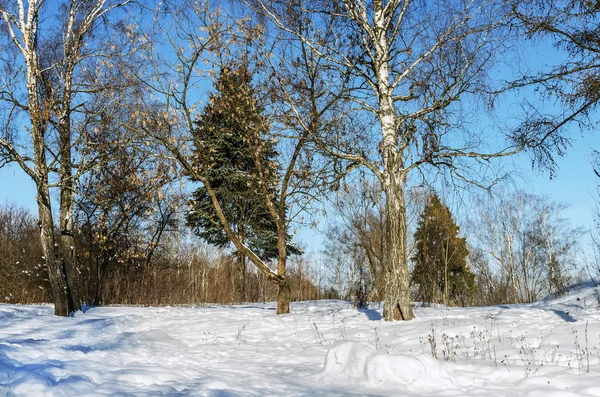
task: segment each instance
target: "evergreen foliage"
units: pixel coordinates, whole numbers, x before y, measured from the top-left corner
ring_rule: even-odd
[[[215,192],[218,200],[232,229],[239,237],[242,242],[258,254],[264,260],[277,258],[277,230],[274,218],[269,211],[266,200],[277,200],[278,171],[277,152],[274,141],[266,138],[270,128],[269,120],[263,115],[264,107],[258,102],[255,90],[252,85],[252,74],[245,65],[222,68],[216,84],[216,92],[212,95],[202,113],[195,121],[196,128],[194,132],[204,145],[195,148],[196,165],[207,170],[209,184]],[[201,186],[193,194],[192,207],[187,216],[188,225],[193,229],[194,233],[209,243],[219,247],[226,247],[230,243],[218,218],[205,186]],[[290,243],[290,253],[300,253]]]
[[[417,299],[423,302],[465,305],[475,292],[475,278],[467,264],[468,249],[466,239],[459,237],[459,228],[456,224],[449,209],[442,203],[437,195],[429,195],[429,202],[425,207],[420,217],[415,235],[416,247],[416,252],[412,259],[415,264],[412,278],[413,284],[417,286]]]

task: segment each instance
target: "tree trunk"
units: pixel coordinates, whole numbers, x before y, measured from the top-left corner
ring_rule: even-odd
[[[448,305],[448,264],[446,260],[445,264],[444,273],[444,292],[443,301],[444,305]]]
[[[384,318],[387,321],[414,319],[410,297],[410,276],[408,267],[407,246],[407,233],[406,212],[404,192],[405,173],[402,169],[403,161],[402,154],[397,151],[397,130],[395,122],[392,96],[392,92],[385,82],[383,86],[387,93],[385,101],[380,102],[380,120],[383,137],[384,177],[382,185],[386,196],[385,209],[385,247],[387,255],[385,274],[384,309]]]
[[[238,303],[242,303],[246,301],[245,294],[246,265],[246,258],[244,254],[240,253],[238,255],[238,268],[235,276],[236,278],[236,295]]]
[[[59,247],[56,240],[48,182],[48,170],[46,154],[45,133],[45,123],[40,120],[41,110],[38,105],[37,88],[37,77],[34,71],[38,71],[36,60],[28,60],[28,100],[31,108],[30,113],[32,127],[30,132],[34,146],[35,179],[41,241],[49,282],[51,286],[55,308],[55,316],[69,316],[73,309],[73,304],[68,286],[66,272],[60,257]]]
[[[63,265],[61,263],[55,239],[52,216],[49,197],[49,192],[44,187],[38,185],[37,193],[39,222],[42,248],[48,273],[49,281],[52,291],[55,308],[55,315],[60,316],[68,316],[72,311],[72,302],[69,298],[69,294],[68,287]]]
[[[387,259],[385,275],[386,279],[385,287],[384,311],[383,316],[386,321],[401,320],[410,320],[414,317],[410,299],[409,283],[410,283],[407,254],[406,250],[407,238],[406,212],[402,184],[393,183],[386,186],[386,241]]]
[[[407,236],[406,213],[404,191],[405,173],[403,169],[404,163],[404,155],[398,146],[401,133],[397,124],[397,116],[394,104],[394,91],[390,77],[390,45],[388,41],[387,28],[389,21],[383,1],[373,2],[373,25],[375,40],[373,44],[375,55],[374,63],[378,92],[378,117],[381,128],[382,139],[381,146],[383,158],[382,186],[386,196],[385,213],[386,228],[385,233],[387,259],[385,275],[384,316],[385,321],[402,320],[409,320],[413,318],[413,313],[410,300],[407,249]]]
[[[277,315],[284,314],[288,314],[290,311],[290,306],[291,292],[288,280],[284,277],[283,281],[281,281],[278,285],[277,310]]]
[[[291,293],[288,279],[286,273],[287,269],[287,259],[286,232],[284,218],[282,215],[284,212],[284,207],[280,208],[279,219],[277,219],[278,233],[278,262],[277,273],[280,278],[278,282],[277,314],[288,314],[290,311],[290,305]]]
[[[285,203],[280,201],[275,215],[277,230],[277,243],[278,255],[277,274],[279,277],[278,286],[277,315],[290,313],[290,307],[291,293],[288,279],[287,278],[287,241],[285,215]]]
[[[66,211],[72,214],[72,209],[71,211],[63,209],[63,203],[61,199],[61,208],[60,212],[61,224],[60,238],[58,248],[60,260],[65,272],[67,283],[66,283],[72,304],[71,311],[77,311],[82,309],[82,296],[80,292],[79,278],[79,271],[77,267],[75,251],[75,240],[73,234],[73,230],[72,226],[65,226],[73,221],[68,220],[72,216],[65,216]]]
[[[73,216],[75,200],[75,189],[72,172],[71,135],[71,121],[68,112],[68,108],[70,105],[70,96],[67,95],[63,107],[63,111],[67,113],[60,118],[58,127],[60,144],[60,207],[59,211],[60,231],[60,237],[59,246],[60,258],[63,263],[67,278],[67,285],[73,304],[72,310],[75,311],[81,310],[83,300],[80,290],[80,272],[77,267],[77,263],[74,234],[74,225]]]

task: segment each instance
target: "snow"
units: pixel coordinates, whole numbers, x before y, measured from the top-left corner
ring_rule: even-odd
[[[376,350],[372,345],[365,342],[353,342],[336,342],[327,352],[323,371],[323,375],[333,377],[333,376],[342,375],[341,378],[358,377],[365,375],[367,360],[376,354]]]
[[[381,309],[378,304],[361,311],[342,301],[301,302],[292,304],[292,314],[276,317],[274,303],[227,306],[143,308],[137,307],[91,308],[70,318],[55,317],[51,306],[0,305],[0,396],[273,396],[525,396],[529,397],[600,396],[600,290],[588,282],[570,290],[567,294],[528,305],[507,305],[477,308],[417,307],[415,321],[388,323],[381,320]]]

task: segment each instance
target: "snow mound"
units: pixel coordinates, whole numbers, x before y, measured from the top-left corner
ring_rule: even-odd
[[[350,342],[346,341],[334,344],[327,352],[322,373],[326,377],[353,379],[360,383],[375,386],[384,385],[388,387],[404,387],[408,388],[417,387],[421,390],[438,390],[456,386],[457,383],[443,363],[425,354],[407,355],[378,353],[372,345],[364,342]]]
[[[365,342],[338,342],[329,349],[326,355],[323,372],[330,375],[335,374],[342,374],[347,378],[364,376],[367,359],[376,354],[375,348],[371,345]]]
[[[370,383],[375,385],[398,386],[414,386],[419,388],[419,390],[438,390],[450,387],[455,387],[457,383],[443,363],[424,354],[419,354],[414,356],[393,354],[378,354],[371,357],[366,363],[365,372],[366,378]]]
[[[187,348],[188,346],[183,341],[177,340],[171,337],[164,332],[159,330],[154,329],[146,332],[141,333],[138,335],[136,335],[136,342],[140,344],[150,344],[155,347],[174,348]]]

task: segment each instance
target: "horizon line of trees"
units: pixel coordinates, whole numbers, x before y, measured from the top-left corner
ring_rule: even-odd
[[[567,207],[546,197],[516,191],[505,197],[477,198],[476,209],[463,219],[464,226],[462,233],[449,208],[435,193],[425,192],[414,200],[414,231],[409,248],[411,255],[411,299],[426,305],[475,306],[533,302],[564,290],[583,276],[599,276],[597,265],[585,268],[581,261],[579,241],[586,231],[571,226],[561,214]],[[117,251],[121,254],[110,259],[94,257],[98,252],[83,231],[75,237],[84,255],[78,258],[79,288],[83,291],[85,304],[94,305],[201,305],[209,303],[225,304],[274,301],[278,295],[277,288],[260,272],[246,266],[240,282],[240,255],[226,247],[196,242],[181,215],[177,215],[152,252],[153,241],[138,241],[137,251],[129,248]],[[291,301],[326,299],[343,299],[351,301],[358,307],[382,300],[380,273],[385,255],[382,243],[383,211],[372,203],[367,205],[349,192],[342,192],[344,206],[335,208],[337,222],[328,224],[324,251],[313,259],[298,255],[292,257],[289,273]],[[53,301],[44,262],[35,217],[23,208],[6,205],[0,209],[0,249],[5,254],[0,261],[0,295],[5,303],[41,303]],[[138,230],[131,236],[121,235],[120,240],[129,240],[142,230]],[[362,184],[364,190],[373,186]]]

